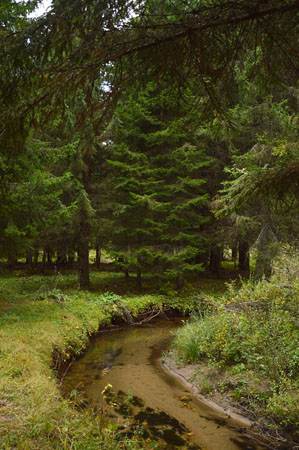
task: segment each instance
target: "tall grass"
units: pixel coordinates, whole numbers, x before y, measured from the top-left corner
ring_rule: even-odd
[[[101,294],[86,292],[77,292],[67,293],[57,290],[38,290],[47,281],[36,277],[1,277],[0,284],[1,297],[0,309],[0,450],[20,449],[24,450],[71,449],[134,449],[143,448],[142,440],[137,436],[132,439],[120,437],[114,427],[108,424],[104,427],[101,418],[92,416],[90,412],[81,412],[74,408],[70,401],[61,397],[55,370],[58,362],[66,361],[73,355],[79,354],[87,345],[89,336],[110,320],[114,310],[116,297],[114,294]],[[154,302],[154,298],[149,295],[121,299],[136,313]],[[69,282],[64,279],[61,284]]]
[[[275,419],[281,425],[299,429],[299,397],[298,393],[299,381],[299,311],[298,307],[299,291],[299,259],[297,255],[283,254],[275,263],[274,273],[270,281],[264,280],[257,282],[251,280],[242,283],[238,290],[234,284],[230,285],[227,293],[223,296],[218,307],[211,297],[206,300],[214,305],[214,311],[202,318],[196,318],[176,332],[176,337],[173,344],[177,357],[184,361],[199,363],[206,362],[212,366],[225,368],[227,373],[238,374],[240,380],[244,380],[242,392],[238,391],[238,398],[253,401],[255,407],[259,404],[262,413]],[[255,379],[255,385],[268,386],[263,395],[258,395],[250,390],[250,379]],[[228,380],[227,384],[232,385]]]

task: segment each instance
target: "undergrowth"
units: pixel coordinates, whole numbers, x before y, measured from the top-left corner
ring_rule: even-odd
[[[88,343],[89,337],[106,324],[123,309],[118,306],[123,305],[133,316],[148,309],[157,311],[171,309],[187,313],[199,307],[201,298],[191,285],[179,295],[168,287],[163,291],[153,278],[145,278],[144,289],[137,291],[135,279],[125,280],[123,273],[103,272],[90,272],[93,291],[78,291],[77,273],[73,271],[60,273],[34,274],[22,267],[13,273],[2,267],[0,282],[0,450],[18,449],[23,450],[54,450],[133,449],[145,448],[143,438],[138,434],[129,438],[120,434],[108,418],[103,426],[103,420],[87,409],[80,410],[80,404],[74,405],[72,400],[62,398],[57,377],[58,368],[83,351]],[[218,292],[223,290],[223,281],[214,282],[210,278],[201,280],[201,289],[210,292]]]
[[[176,333],[176,337],[173,344],[177,358],[184,362],[204,363],[219,369],[219,373],[225,371],[226,376],[223,382],[213,388],[224,392],[233,389],[233,395],[236,401],[271,419],[275,425],[295,433],[299,428],[299,397],[298,393],[299,381],[299,314],[298,309],[299,287],[299,257],[294,254],[283,253],[274,263],[274,273],[269,281],[264,279],[258,282],[251,280],[242,282],[240,287],[236,287],[235,283],[231,283],[226,294],[217,303],[213,297],[206,297],[206,302],[209,308],[203,317],[196,316]]]
[[[114,293],[81,292],[74,289],[64,290],[59,287],[53,288],[49,280],[37,276],[23,277],[9,275],[0,279],[1,298],[0,307],[0,444],[1,450],[20,449],[24,450],[71,449],[81,450],[104,449],[136,449],[143,448],[143,441],[139,434],[130,438],[120,435],[112,424],[103,425],[103,421],[86,410],[80,411],[73,407],[70,401],[61,397],[55,370],[61,363],[82,352],[87,344],[90,335],[94,334],[100,327],[108,323],[117,308],[117,302],[121,300],[134,315],[159,301],[162,306],[162,300],[150,295],[122,297]],[[61,278],[60,286],[67,284],[67,280]]]

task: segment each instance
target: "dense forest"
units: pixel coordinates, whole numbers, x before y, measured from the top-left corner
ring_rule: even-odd
[[[254,410],[266,420],[258,431],[268,440],[268,448],[297,448],[298,430],[298,232],[299,228],[298,71],[298,30],[299,4],[297,0],[186,0],[161,1],[91,0],[53,0],[49,9],[40,17],[33,16],[39,1],[2,0],[0,11],[1,84],[0,89],[0,215],[1,329],[0,368],[4,427],[0,424],[2,449],[91,448],[146,448],[141,439],[121,438],[103,427],[103,421],[93,423],[61,400],[55,380],[48,386],[53,358],[57,368],[84,348],[88,337],[121,310],[132,318],[144,310],[153,315],[168,308],[191,316],[191,320],[176,333],[171,356],[182,363],[208,364],[218,371],[217,381],[206,383],[201,392],[208,396],[215,389],[226,391],[233,387],[235,400],[249,416]],[[32,373],[41,373],[35,400],[24,400],[33,387]],[[46,391],[56,406],[39,404]],[[44,325],[44,336],[38,340],[37,321]],[[37,355],[31,358],[29,348],[36,347]]]

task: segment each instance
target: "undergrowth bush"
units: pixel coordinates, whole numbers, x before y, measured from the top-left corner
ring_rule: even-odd
[[[238,289],[235,282],[228,286],[228,291],[219,303],[217,309],[199,319],[195,318],[177,331],[173,346],[178,357],[184,361],[197,362],[206,361],[210,364],[225,367],[237,366],[242,368],[242,372],[248,374],[253,373],[270,386],[271,394],[264,412],[275,417],[283,424],[297,423],[295,417],[299,417],[298,402],[295,398],[295,391],[299,384],[299,348],[298,344],[299,330],[299,313],[298,309],[299,287],[299,259],[297,255],[288,251],[281,254],[274,263],[274,272],[270,281],[264,279],[258,282],[251,280],[242,282]]]

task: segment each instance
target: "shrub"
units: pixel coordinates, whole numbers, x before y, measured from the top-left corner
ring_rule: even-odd
[[[299,330],[298,299],[299,295],[298,268],[299,257],[289,251],[279,256],[274,264],[274,272],[270,282],[264,279],[258,282],[251,280],[242,283],[238,290],[235,283],[229,285],[228,293],[222,299],[217,309],[201,318],[195,318],[177,331],[173,344],[176,354],[183,360],[197,363],[206,360],[211,364],[241,368],[243,373],[252,374],[270,387],[270,392],[266,400],[265,414],[269,414],[284,425],[295,425],[298,415],[298,399],[295,395],[295,391],[299,373],[299,351],[298,344]],[[254,391],[246,393],[259,400]]]

